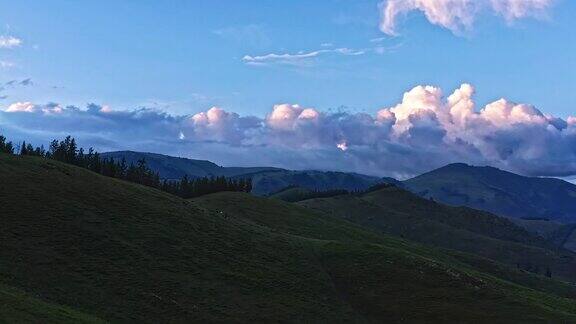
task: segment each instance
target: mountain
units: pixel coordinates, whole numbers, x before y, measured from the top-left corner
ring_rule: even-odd
[[[521,218],[543,218],[563,223],[576,222],[576,185],[559,179],[528,177],[522,176],[490,167],[477,167],[464,164],[451,164],[416,177],[403,182],[406,188],[424,197],[431,198],[444,203],[457,206],[466,206],[491,212],[503,216]]]
[[[262,172],[245,175],[244,176],[252,179],[253,187],[253,193],[259,195],[264,195],[274,193],[290,187],[298,187],[307,190],[327,191],[328,190],[340,190],[355,191],[364,190],[378,183],[396,183],[397,180],[390,178],[379,178],[355,173],[351,173],[330,171],[317,171],[313,170],[295,171],[286,170],[279,172]]]
[[[295,171],[269,167],[222,167],[208,161],[173,157],[159,154],[128,151],[101,153],[102,157],[118,160],[125,158],[128,163],[135,163],[143,157],[151,169],[158,172],[163,179],[180,179],[186,174],[192,177],[221,176],[251,178],[253,183],[253,193],[260,195],[270,194],[291,186],[296,186],[312,190],[324,190],[341,189],[353,191],[358,190],[363,190],[379,182],[399,182],[391,178],[380,178],[353,173],[308,170],[302,171]]]
[[[265,171],[282,171],[282,169],[269,167],[223,167],[209,161],[203,160],[198,160],[176,157],[153,153],[148,153],[129,151],[118,151],[112,152],[101,153],[102,158],[112,158],[120,161],[123,157],[129,165],[131,163],[136,164],[139,159],[144,159],[149,167],[160,174],[163,179],[180,179],[185,175],[192,177],[203,177],[220,176],[233,177]]]
[[[0,220],[0,302],[6,292],[18,291],[24,307],[0,305],[0,319],[10,322],[45,322],[53,321],[96,322],[98,318],[111,322],[400,322],[576,322],[576,288],[560,281],[520,270],[475,255],[434,248],[386,235],[328,214],[286,202],[239,193],[222,193],[186,200],[146,187],[99,175],[83,169],[41,158],[0,154]],[[43,317],[51,313],[69,318]],[[511,234],[510,238],[533,244]]]

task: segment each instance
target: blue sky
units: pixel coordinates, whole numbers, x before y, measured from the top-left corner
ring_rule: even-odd
[[[157,103],[180,113],[193,113],[217,105],[245,114],[263,115],[276,103],[293,102],[325,109],[343,106],[362,111],[373,111],[396,102],[404,91],[418,84],[437,85],[448,91],[466,81],[477,87],[477,100],[484,103],[502,97],[533,104],[543,111],[565,118],[576,105],[576,92],[572,90],[576,81],[576,24],[573,19],[576,3],[569,1],[558,1],[550,10],[549,18],[544,20],[528,19],[515,22],[511,25],[486,13],[465,37],[455,37],[449,30],[429,24],[420,12],[412,12],[398,27],[401,36],[389,37],[378,29],[379,18],[378,1],[371,0],[275,1],[156,1],[100,1],[96,2],[19,0],[0,3],[0,22],[8,33],[23,40],[23,46],[15,51],[0,51],[0,57],[13,60],[17,66],[0,72],[0,78],[6,81],[32,77],[37,87],[18,90],[12,96],[14,100],[50,101],[81,105],[90,102],[127,107]],[[253,67],[243,63],[242,56],[318,51],[323,43],[354,49],[380,46],[394,49],[382,54],[351,56],[323,57],[305,67],[281,66]],[[371,43],[371,38],[385,38],[381,43]]]
[[[490,7],[489,0],[473,2],[478,5],[462,21],[473,18],[474,22],[459,29],[452,22],[439,22],[427,16],[435,6],[452,3],[470,6],[470,0],[123,0],[109,1],[19,0],[0,3],[0,36],[19,40],[19,45],[0,48],[0,84],[9,84],[0,91],[0,108],[7,111],[0,116],[0,128],[16,138],[61,135],[63,132],[75,132],[78,137],[102,150],[121,148],[146,149],[190,157],[210,158],[224,164],[240,161],[249,166],[259,162],[239,154],[236,156],[222,154],[222,148],[191,149],[181,143],[171,144],[166,137],[204,144],[215,141],[235,149],[257,144],[269,147],[270,158],[262,162],[286,167],[365,170],[365,173],[407,176],[458,159],[473,163],[490,164],[528,174],[576,174],[576,166],[561,170],[551,170],[561,164],[572,164],[576,152],[568,146],[573,144],[571,127],[558,127],[563,136],[554,152],[534,153],[533,145],[521,152],[520,162],[509,160],[508,147],[478,148],[483,154],[471,156],[457,152],[449,158],[437,158],[439,152],[417,158],[419,165],[405,169],[372,161],[369,166],[361,164],[369,147],[376,161],[382,158],[383,151],[373,151],[381,142],[354,142],[340,123],[329,141],[323,138],[301,139],[306,145],[288,147],[309,151],[297,161],[286,161],[286,137],[279,147],[276,143],[262,143],[245,133],[256,132],[245,118],[255,116],[255,123],[270,125],[269,118],[275,104],[301,105],[296,110],[299,115],[303,108],[311,108],[325,119],[338,118],[339,111],[360,118],[364,111],[380,126],[383,122],[375,117],[383,109],[402,104],[403,94],[418,85],[431,85],[442,90],[443,100],[466,82],[474,86],[475,111],[503,97],[511,102],[531,104],[544,114],[561,118],[565,124],[573,125],[569,116],[576,115],[576,2],[567,0],[494,0],[509,9]],[[88,103],[128,113],[142,107],[179,121],[216,107],[242,120],[230,127],[242,129],[241,135],[229,134],[229,126],[214,126],[216,122],[206,121],[211,127],[211,136],[195,129],[189,132],[180,124],[168,134],[119,145],[117,138],[130,138],[116,133],[127,126],[116,120],[118,128],[104,133],[63,127],[53,117],[46,117],[46,108],[24,108],[9,105],[28,103],[43,107],[73,105],[85,112]],[[313,163],[328,150],[345,142],[347,154],[356,156],[351,167],[350,156],[339,158],[336,164]],[[401,140],[400,131],[418,128],[412,120],[410,126],[393,125],[396,140],[382,139],[414,149],[417,132]],[[384,10],[412,3],[394,16],[394,35],[381,28]],[[44,111],[34,122],[6,112]],[[555,155],[552,161],[530,166],[543,159],[542,155]],[[522,141],[508,134],[505,143]],[[440,133],[448,136],[453,132],[445,126]],[[471,146],[477,145],[477,139],[467,139]],[[217,132],[228,127],[227,137]],[[431,120],[442,120],[437,113]],[[44,124],[54,123],[53,129]]]

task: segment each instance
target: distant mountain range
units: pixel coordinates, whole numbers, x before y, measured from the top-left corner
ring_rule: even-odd
[[[313,190],[323,190],[342,189],[351,191],[364,190],[375,184],[383,182],[388,183],[400,183],[392,178],[381,178],[354,173],[310,170],[298,171],[269,167],[223,167],[209,161],[175,157],[152,153],[145,153],[128,151],[101,153],[102,157],[118,160],[124,158],[129,163],[135,163],[143,157],[150,168],[158,172],[163,179],[180,179],[185,175],[192,177],[205,177],[218,176],[251,178],[253,183],[253,193],[260,195],[270,194],[291,186],[296,186]]]
[[[477,167],[459,163],[451,164],[402,182],[392,178],[381,178],[354,173],[308,170],[298,171],[269,167],[223,167],[209,161],[173,157],[159,154],[122,151],[101,154],[102,156],[117,159],[125,158],[128,163],[144,158],[152,169],[158,171],[162,178],[179,179],[185,174],[191,177],[220,176],[252,178],[253,184],[253,194],[269,195],[280,191],[288,187],[297,187],[309,190],[331,190],[342,189],[350,191],[364,190],[378,183],[391,183],[411,191],[422,197],[455,206],[464,206],[487,211],[500,215],[513,218],[540,218],[566,224],[576,222],[576,185],[559,179],[551,178],[525,177],[491,167]]]
[[[516,218],[542,218],[563,223],[576,222],[576,185],[556,178],[543,178],[522,176],[491,167],[476,167],[459,163],[446,166],[421,175],[403,182],[406,188],[423,197],[430,198],[451,205],[462,205],[491,212],[499,215]]]
[[[101,153],[102,158],[112,158],[120,161],[123,157],[129,165],[131,163],[136,164],[139,159],[144,159],[149,167],[153,170],[158,171],[162,179],[180,179],[185,175],[192,177],[222,176],[231,177],[267,171],[282,171],[283,169],[268,167],[223,167],[206,160],[199,160],[176,157],[153,153],[149,153],[129,151],[118,151],[114,152]]]

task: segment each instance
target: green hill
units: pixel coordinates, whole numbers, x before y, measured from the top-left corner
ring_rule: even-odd
[[[280,191],[269,195],[267,197],[273,198],[281,200],[288,202],[296,202],[300,201],[314,198],[327,197],[331,197],[350,193],[345,190],[338,190],[316,191],[299,187],[288,187]]]
[[[309,170],[297,171],[284,170],[280,172],[260,172],[244,176],[252,179],[253,188],[252,193],[259,195],[264,195],[277,192],[290,187],[299,187],[305,190],[319,191],[340,190],[356,191],[357,190],[364,190],[375,184],[383,182],[397,182],[397,180],[390,178],[380,178],[354,173]]]
[[[525,177],[491,167],[476,167],[459,163],[446,166],[402,182],[408,189],[422,196],[452,205],[460,205],[488,211],[499,215],[520,218],[543,218],[564,223],[571,223],[576,222],[576,185],[559,179],[549,178]]]
[[[422,243],[471,253],[542,274],[549,268],[556,275],[572,282],[576,282],[576,275],[573,270],[576,266],[576,254],[568,250],[558,249],[556,244],[552,244],[544,239],[527,231],[504,218],[480,211],[462,207],[451,207],[428,200],[396,187],[390,187],[360,195],[347,195],[331,198],[313,199],[300,202],[301,205],[389,234],[396,235]]]
[[[237,193],[221,193],[187,201],[153,189],[101,176],[86,170],[44,159],[0,154],[0,204],[2,208],[0,234],[0,284],[25,292],[42,303],[29,302],[32,312],[10,312],[0,309],[9,322],[44,322],[43,305],[53,305],[58,309],[74,309],[76,318],[86,314],[114,322],[334,322],[430,321],[451,322],[507,321],[538,322],[568,322],[576,320],[576,302],[572,299],[574,288],[559,281],[516,270],[467,254],[450,253],[377,233],[337,218],[284,202]]]
[[[30,296],[17,289],[0,285],[0,323],[93,323],[104,323],[104,321],[88,315],[78,312],[67,307],[51,304],[36,298]]]

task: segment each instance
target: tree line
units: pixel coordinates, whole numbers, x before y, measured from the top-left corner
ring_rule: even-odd
[[[104,158],[92,148],[86,150],[79,148],[74,137],[68,136],[63,140],[53,140],[47,149],[43,146],[35,147],[31,143],[22,142],[18,150],[12,142],[8,142],[5,136],[0,135],[0,153],[16,154],[34,156],[50,159],[81,167],[106,176],[121,179],[151,187],[185,198],[191,198],[215,192],[228,191],[250,192],[252,188],[251,179],[234,179],[223,177],[214,177],[192,178],[185,175],[179,180],[161,180],[159,174],[148,167],[145,159],[138,160],[136,164],[132,163],[128,164],[124,158],[117,160],[110,158]]]
[[[247,178],[233,179],[222,176],[218,177],[206,177],[190,179],[186,174],[180,181],[172,181],[164,180],[161,185],[161,190],[172,193],[184,198],[190,198],[212,193],[226,191],[247,192],[251,192],[252,188],[251,180]]]

